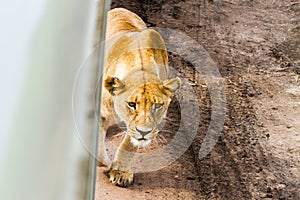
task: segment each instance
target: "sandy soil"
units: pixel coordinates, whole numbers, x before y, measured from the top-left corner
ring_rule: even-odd
[[[138,14],[151,27],[169,28],[182,31],[195,40],[205,48],[216,63],[223,78],[226,91],[226,118],[222,134],[212,152],[203,159],[197,159],[198,152],[206,132],[210,120],[211,106],[210,96],[201,77],[195,70],[192,65],[179,56],[170,53],[170,65],[179,71],[182,76],[189,80],[197,96],[201,111],[201,123],[199,127],[198,134],[188,151],[172,164],[160,170],[153,172],[136,174],[134,185],[128,188],[121,188],[111,185],[104,173],[104,169],[99,168],[96,189],[96,199],[216,199],[300,199],[300,77],[300,2],[295,0],[253,0],[249,1],[237,0],[222,1],[218,0],[162,0],[124,1],[112,1],[112,7],[124,7]],[[163,135],[166,140],[157,143],[147,151],[159,148],[169,142],[174,135],[168,133],[177,130],[174,119],[180,118],[179,108],[175,100],[169,111],[168,117],[172,122],[166,122],[164,129],[170,131]],[[121,136],[110,136],[109,140],[119,142]]]

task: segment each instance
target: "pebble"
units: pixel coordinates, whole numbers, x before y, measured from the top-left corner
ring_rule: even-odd
[[[293,95],[298,96],[300,95],[300,86],[296,86],[296,87],[289,88],[286,92]]]
[[[228,126],[224,126],[224,130],[227,131],[229,130],[229,127]]]

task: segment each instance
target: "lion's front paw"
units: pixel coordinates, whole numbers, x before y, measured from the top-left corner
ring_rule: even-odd
[[[110,181],[114,184],[121,187],[126,187],[130,186],[133,182],[133,173],[129,171],[122,171],[114,169],[110,169],[108,173],[109,177],[110,177]]]

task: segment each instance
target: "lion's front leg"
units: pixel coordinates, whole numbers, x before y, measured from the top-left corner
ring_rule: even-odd
[[[105,139],[109,123],[104,117],[101,117],[100,125],[99,130],[99,139],[98,156],[99,154],[98,161],[98,166],[101,167],[108,167],[110,165],[111,161],[108,155],[106,150]]]
[[[137,147],[133,145],[130,139],[130,136],[126,135],[118,149],[116,153],[114,161],[113,161],[109,171],[108,174],[112,183],[118,186],[125,187],[130,186],[133,182],[133,174],[131,170],[131,161],[137,149]]]

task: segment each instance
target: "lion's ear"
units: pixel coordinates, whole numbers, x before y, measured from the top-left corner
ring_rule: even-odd
[[[124,87],[124,85],[121,80],[116,77],[109,77],[111,76],[107,77],[105,81],[104,80],[104,85],[105,87],[113,96],[120,92]]]
[[[171,95],[173,94],[180,88],[181,82],[180,78],[177,77],[175,78],[163,81],[163,88],[167,91],[165,92],[170,93],[171,91]]]

